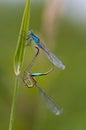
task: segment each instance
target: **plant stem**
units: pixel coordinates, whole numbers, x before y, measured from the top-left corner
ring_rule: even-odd
[[[16,102],[17,94],[19,86],[18,79],[18,77],[16,77],[15,82],[14,92],[12,102],[11,110],[10,117],[9,126],[9,130],[12,130],[13,126],[14,117],[15,113],[16,105],[15,106]]]
[[[12,130],[13,126],[15,112],[16,106],[16,102],[17,94],[19,86],[18,77],[21,71],[22,64],[23,62],[23,60],[25,48],[26,39],[25,41],[26,34],[24,33],[27,32],[29,28],[28,29],[29,25],[30,13],[30,0],[26,0],[26,3],[24,11],[23,16],[21,23],[20,31],[18,39],[17,46],[15,54],[14,67],[14,71],[16,76],[17,76],[15,80],[14,94],[13,95],[12,103],[10,115],[9,128],[9,130]]]

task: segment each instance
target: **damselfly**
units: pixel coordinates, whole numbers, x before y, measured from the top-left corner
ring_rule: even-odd
[[[52,71],[52,70],[51,68],[48,72],[44,73],[36,73],[32,74],[31,75],[30,70],[36,60],[37,57],[39,53],[39,48],[36,47],[38,51],[37,52],[31,63],[28,67],[24,72],[23,79],[24,83],[28,88],[32,88],[32,87],[36,86],[36,87],[38,90],[41,96],[41,97],[45,104],[47,108],[51,110],[55,115],[60,115],[62,113],[63,109],[57,104],[56,104],[54,100],[46,94],[46,91],[45,93],[43,89],[42,91],[42,89],[38,84],[35,78],[33,77],[40,76],[47,75],[48,73]]]
[[[29,31],[28,35],[27,36],[26,40],[30,39],[30,42],[33,40],[37,46],[37,47],[42,49],[45,53],[50,61],[56,66],[64,70],[65,68],[65,66],[62,61],[51,52],[41,41],[39,37],[35,35],[32,31]],[[27,45],[28,45],[28,44],[27,43]]]

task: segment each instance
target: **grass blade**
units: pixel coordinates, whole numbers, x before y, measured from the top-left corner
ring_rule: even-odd
[[[26,39],[26,34],[28,30],[29,26],[30,12],[30,0],[27,0],[24,12],[21,25],[20,32],[19,34],[17,46],[15,54],[14,65],[14,71],[16,75],[19,75],[20,73],[23,61],[24,53],[25,45],[26,41],[25,37]]]
[[[20,74],[23,61],[25,46],[24,48],[26,41],[25,39],[26,35],[27,30],[28,32],[29,26],[30,12],[30,0],[27,0],[26,3],[23,16],[21,25],[20,30],[19,36],[18,39],[17,46],[14,59],[14,71],[17,77],[16,76],[14,91],[12,102],[11,110],[10,117],[9,126],[9,130],[12,130],[13,126],[14,117],[15,113],[16,103],[17,94],[19,85],[18,80],[18,75]]]

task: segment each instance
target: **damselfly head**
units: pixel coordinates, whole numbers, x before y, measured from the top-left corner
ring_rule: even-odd
[[[31,30],[29,31],[28,31],[27,35],[26,40],[30,39],[33,34],[32,30]]]
[[[27,33],[30,35],[34,34],[33,33],[33,31],[31,30]]]

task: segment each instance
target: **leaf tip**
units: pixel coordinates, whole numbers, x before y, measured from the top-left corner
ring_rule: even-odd
[[[16,76],[19,76],[20,74],[20,65],[18,63],[17,68],[18,69],[13,69],[16,71],[14,71]]]

